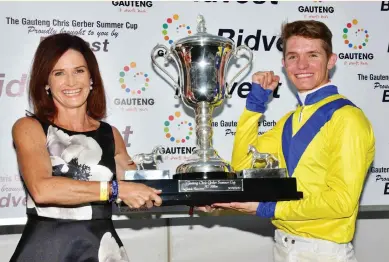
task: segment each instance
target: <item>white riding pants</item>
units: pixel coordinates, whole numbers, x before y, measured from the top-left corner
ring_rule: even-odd
[[[340,244],[324,240],[317,239],[305,238],[289,234],[286,233],[280,230],[275,230],[275,243],[273,252],[274,256],[274,262],[357,262],[355,255],[352,243]]]

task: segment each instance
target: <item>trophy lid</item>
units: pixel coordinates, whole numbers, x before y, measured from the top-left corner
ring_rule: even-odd
[[[203,16],[202,15],[198,15],[197,20],[197,33],[191,36],[186,37],[176,41],[172,46],[173,50],[177,45],[186,44],[192,44],[196,45],[211,44],[213,43],[218,44],[228,44],[234,47],[234,43],[231,39],[224,37],[207,33],[206,30],[205,20]]]

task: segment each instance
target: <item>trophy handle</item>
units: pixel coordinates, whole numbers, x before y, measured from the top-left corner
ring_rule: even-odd
[[[159,44],[158,44],[152,49],[151,53],[151,57],[153,64],[154,64],[162,71],[173,81],[174,85],[175,92],[175,96],[174,96],[176,99],[180,97],[180,90],[179,86],[180,86],[177,82],[168,71],[165,70],[156,60],[154,55],[158,49],[163,49],[165,52],[164,56],[165,62],[170,62],[170,60],[174,60],[172,57],[171,53],[167,47],[163,45]]]
[[[226,96],[229,98],[231,98],[230,91],[229,89],[232,85],[237,77],[252,63],[253,59],[253,53],[251,49],[246,45],[240,45],[237,49],[236,47],[235,53],[232,55],[235,56],[237,59],[237,55],[240,50],[245,49],[249,54],[249,58],[247,63],[232,79],[232,80],[227,83],[226,88],[226,92],[227,92]]]

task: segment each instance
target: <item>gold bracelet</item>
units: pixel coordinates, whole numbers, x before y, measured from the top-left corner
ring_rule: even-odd
[[[108,182],[106,181],[101,181],[100,184],[100,201],[107,201],[109,197],[107,196],[109,195],[108,188]]]

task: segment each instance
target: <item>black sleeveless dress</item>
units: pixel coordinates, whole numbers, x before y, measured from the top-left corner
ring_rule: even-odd
[[[27,193],[27,222],[17,247],[10,261],[25,262],[79,262],[83,261],[94,262],[122,262],[129,261],[122,243],[115,230],[111,219],[112,215],[112,205],[108,202],[96,202],[74,206],[40,206],[36,204],[29,193]],[[83,181],[110,181],[115,177],[114,142],[112,127],[107,123],[100,121],[100,125],[97,130],[86,132],[75,132],[64,129],[52,124],[45,123],[40,121],[47,138],[47,148],[51,159],[53,176],[60,176]]]

